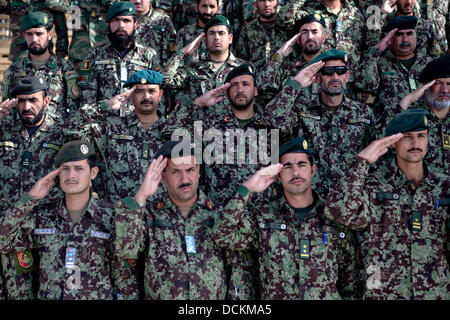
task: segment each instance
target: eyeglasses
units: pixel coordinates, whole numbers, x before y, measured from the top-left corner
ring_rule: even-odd
[[[344,75],[348,70],[349,69],[345,66],[335,66],[333,67],[323,67],[320,71],[321,74],[324,75],[331,76],[335,73],[337,73],[337,75]]]

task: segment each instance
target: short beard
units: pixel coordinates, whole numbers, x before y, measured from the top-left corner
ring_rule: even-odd
[[[344,93],[346,89],[346,83],[341,81],[342,85],[342,87],[341,88],[337,88],[331,87],[333,88],[324,87],[321,81],[321,91],[325,93],[330,96],[338,96]]]
[[[267,15],[263,14],[260,14],[260,16],[266,19],[270,19],[274,17],[276,14],[276,9],[275,12],[271,13]]]
[[[319,45],[316,43],[315,42],[316,46],[312,48],[305,46],[304,46],[300,44],[300,47],[302,51],[302,53],[309,55],[313,55],[321,51],[322,46],[321,44]]]
[[[45,115],[45,109],[43,106],[42,108],[39,112],[35,117],[34,119],[24,119],[21,115],[21,120],[24,125],[28,125],[33,126],[40,122],[43,118]]]
[[[130,35],[124,36],[122,35],[118,36],[117,33],[117,29],[114,33],[109,30],[108,35],[109,40],[110,40],[113,47],[119,51],[122,51],[126,49],[133,43],[135,34],[135,30],[134,28],[132,32]]]
[[[253,98],[247,101],[247,103],[243,104],[244,105],[234,103],[231,99],[229,99],[230,101],[231,106],[236,109],[241,111],[244,110],[248,109],[253,102]]]
[[[48,47],[48,42],[47,45],[45,47],[41,47],[37,49],[36,48],[32,48],[27,46],[29,52],[33,55],[39,56],[44,54],[47,51]]]
[[[208,18],[204,18],[206,17],[202,14],[198,13],[198,15],[199,19],[203,22],[201,23],[207,24],[207,22],[211,20],[215,15]]]
[[[428,88],[425,92],[425,98],[428,104],[433,108],[438,109],[440,110],[445,109],[450,107],[450,94],[443,94],[446,95],[449,99],[446,101],[439,101],[438,99],[434,99],[430,90]]]

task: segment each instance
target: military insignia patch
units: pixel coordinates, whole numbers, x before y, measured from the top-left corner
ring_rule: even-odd
[[[83,144],[80,146],[80,150],[85,156],[89,151],[89,149],[87,145]]]
[[[28,250],[24,250],[26,251],[21,251],[17,252],[17,260],[20,266],[26,269],[28,269],[32,267],[33,263],[33,258],[31,252]]]
[[[428,121],[426,116],[424,116],[424,125],[427,126],[428,125]]]
[[[210,199],[206,200],[206,204],[209,209],[212,210],[212,205],[210,200],[208,200]]]
[[[75,83],[74,86],[73,84],[71,90],[74,97],[78,98],[80,94],[79,91],[78,87]]]
[[[144,78],[140,78],[142,79],[140,80],[141,84],[144,84],[148,81]]]
[[[348,60],[348,56],[346,53],[344,56],[344,61],[346,64]]]
[[[317,20],[321,20],[321,16],[318,14],[314,14],[314,18]]]
[[[48,22],[48,17],[46,16],[43,17],[44,23],[45,24],[49,23]]]
[[[303,143],[303,149],[306,150],[308,149],[308,144],[306,140],[304,140]]]
[[[89,60],[85,60],[82,65],[81,70],[90,70],[90,62]]]
[[[160,201],[157,206],[157,209],[161,209],[164,208],[164,202]]]
[[[248,68],[248,71],[251,73],[253,73],[253,70],[250,65]]]
[[[443,148],[449,150],[450,148],[450,136],[445,134],[442,134],[442,136]]]
[[[232,119],[228,116],[227,115],[224,119],[224,122],[230,122],[231,120]]]

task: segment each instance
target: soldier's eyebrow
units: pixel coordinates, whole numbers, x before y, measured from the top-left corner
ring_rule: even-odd
[[[308,163],[305,161],[300,161],[296,163],[299,165]]]
[[[284,166],[291,165],[293,164],[289,161],[281,164]]]

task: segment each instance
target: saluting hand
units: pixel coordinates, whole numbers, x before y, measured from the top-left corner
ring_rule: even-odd
[[[283,45],[280,49],[278,49],[277,53],[284,57],[286,57],[290,55],[292,53],[294,44],[295,44],[300,36],[300,34],[298,33],[286,42]]]
[[[225,92],[230,85],[230,83],[227,83],[217,88],[211,90],[207,92],[203,95],[195,99],[195,104],[201,107],[210,107],[218,103],[223,100],[225,96]]]
[[[318,76],[317,73],[325,64],[325,62],[321,61],[319,61],[306,67],[301,70],[297,74],[294,78],[294,80],[300,83],[303,88],[305,88],[309,86],[314,82],[315,82]]]
[[[357,155],[362,158],[363,158],[369,162],[369,163],[373,163],[377,161],[380,157],[388,151],[388,147],[392,145],[398,141],[403,137],[403,133],[398,133],[393,135],[376,140],[373,141]]]
[[[14,98],[15,99],[8,99],[0,103],[0,120],[1,120],[8,115],[10,110],[16,106],[18,100]]]
[[[143,183],[142,183],[137,192],[134,199],[140,204],[145,203],[147,199],[156,193],[159,184],[162,178],[162,173],[167,164],[167,159],[160,155],[157,159],[153,159],[146,172]]]
[[[243,184],[249,191],[254,192],[260,192],[264,191],[267,187],[275,181],[275,176],[280,172],[283,167],[284,166],[280,163],[274,164],[260,169],[245,182]]]
[[[203,32],[191,42],[181,49],[185,55],[190,55],[192,54],[197,50],[201,43],[203,38],[205,37],[205,33]]]
[[[42,178],[36,182],[34,186],[32,188],[28,193],[32,198],[32,199],[37,200],[43,199],[48,193],[50,189],[54,184],[54,180],[59,173],[60,173],[60,169],[59,168],[53,171],[52,171]]]
[[[383,4],[381,8],[382,12],[388,14],[392,13],[396,7],[396,4],[397,0],[384,0]]]
[[[391,30],[381,41],[376,44],[376,48],[378,49],[382,52],[384,52],[388,46],[390,46],[392,42],[392,38],[397,30],[398,30],[398,28],[394,28],[396,29]]]
[[[403,98],[401,99],[399,103],[403,110],[407,110],[410,105],[418,101],[424,94],[426,90],[432,86],[435,82],[435,80],[432,80],[421,87],[415,90],[407,95]]]
[[[111,110],[117,111],[118,110],[129,102],[131,102],[130,99],[131,94],[134,92],[135,88],[134,86],[133,88],[115,96],[109,100],[108,99],[108,104]]]

